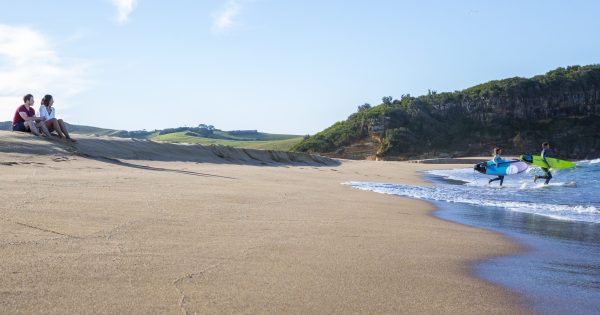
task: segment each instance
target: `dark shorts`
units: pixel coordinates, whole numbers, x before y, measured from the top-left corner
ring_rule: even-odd
[[[14,124],[12,128],[13,131],[24,132],[30,132],[30,130],[25,126],[24,122],[20,122],[15,124]]]

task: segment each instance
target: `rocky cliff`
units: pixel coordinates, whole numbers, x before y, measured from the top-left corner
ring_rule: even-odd
[[[445,93],[431,92],[427,95],[416,97],[404,95],[398,100],[384,99],[384,103],[374,107],[360,106],[359,111],[348,118],[313,136],[306,139],[294,148],[300,151],[315,152],[336,157],[358,159],[400,159],[467,156],[472,155],[489,155],[493,147],[502,146],[506,155],[538,152],[543,141],[549,141],[559,157],[575,159],[600,157],[600,65],[560,68],[532,78],[513,78],[488,82],[460,91]]]

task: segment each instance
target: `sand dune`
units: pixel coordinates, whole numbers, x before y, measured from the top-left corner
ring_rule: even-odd
[[[303,153],[268,150],[244,149],[218,145],[194,145],[159,143],[147,140],[142,140],[106,137],[97,137],[81,136],[77,137],[78,142],[74,144],[67,143],[54,138],[52,139],[37,138],[28,134],[6,131],[0,131],[0,152],[22,153],[43,155],[48,154],[71,154],[83,156],[90,158],[162,161],[199,162],[271,165],[282,164],[300,164],[330,166],[339,164],[338,161],[325,157]]]

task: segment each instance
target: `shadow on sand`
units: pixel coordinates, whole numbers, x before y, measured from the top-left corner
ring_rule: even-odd
[[[237,178],[230,177],[210,174],[191,171],[165,168],[142,165],[121,161],[117,159],[108,158],[104,157],[96,157],[86,156],[80,153],[79,156],[105,163],[126,167],[134,168],[138,169],[154,171],[167,172],[189,175],[193,176],[210,177],[221,178],[226,179],[237,180]]]

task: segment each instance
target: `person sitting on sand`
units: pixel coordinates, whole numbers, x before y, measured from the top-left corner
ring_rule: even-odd
[[[43,122],[43,118],[35,116],[35,111],[32,106],[34,103],[34,98],[32,94],[28,94],[23,97],[24,104],[18,107],[14,115],[12,123],[12,130],[22,132],[30,132],[37,136],[41,136],[39,130],[40,128],[44,136],[50,137],[50,133]]]
[[[46,95],[41,99],[40,112],[40,116],[44,119],[44,123],[47,128],[50,132],[55,131],[61,139],[64,138],[73,142],[76,142],[76,140],[71,138],[68,132],[63,120],[55,118],[55,110],[53,106],[54,101],[52,95]]]
[[[550,150],[550,147],[548,142],[544,142],[542,145],[541,157],[543,162],[545,163],[547,167],[542,167],[542,169],[545,173],[545,175],[541,176],[536,175],[534,178],[534,184],[538,179],[543,178],[541,179],[546,179],[545,184],[548,184],[551,179],[552,179],[552,175],[550,171],[550,166],[546,159]]]
[[[494,156],[492,160],[496,165],[496,167],[498,167],[500,162],[504,161],[503,160],[501,157],[502,148],[494,148],[493,153]],[[504,178],[504,175],[500,175],[497,177],[489,180],[488,184],[491,184],[493,181],[500,180],[500,186],[502,186]]]

